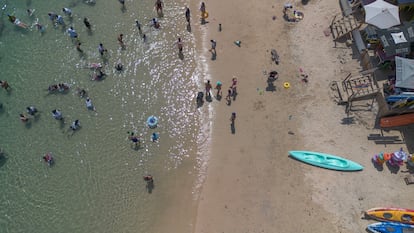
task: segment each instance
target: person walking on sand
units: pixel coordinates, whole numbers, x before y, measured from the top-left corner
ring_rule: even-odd
[[[208,81],[205,83],[206,99],[211,98],[211,93],[210,93],[212,86],[210,82],[210,80],[206,80]]]
[[[204,2],[202,2],[200,8],[201,15],[203,16],[206,11],[206,7]]]
[[[235,125],[236,113],[234,112],[233,111],[230,118],[231,124],[231,131],[234,135],[235,131]]]
[[[211,39],[210,41],[211,43],[211,47],[210,51],[215,54],[216,54],[216,44],[217,44],[215,40]]]
[[[219,81],[216,82],[216,87],[215,88],[217,91],[216,97],[219,98],[220,98],[222,94],[221,89],[222,85],[223,84]]]
[[[201,24],[205,24],[206,22],[206,9],[205,4],[206,3],[202,2],[200,7],[201,17]]]
[[[230,87],[228,90],[228,93],[226,97],[227,105],[231,105],[231,102],[232,90]]]
[[[237,96],[237,79],[235,76],[232,80],[232,84],[230,88],[232,89],[233,98],[236,94]]]

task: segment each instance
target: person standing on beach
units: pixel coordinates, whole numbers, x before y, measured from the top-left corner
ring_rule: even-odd
[[[207,101],[210,97],[211,99],[211,93],[210,93],[212,86],[210,82],[210,80],[206,80],[208,81],[205,83],[206,99]]]
[[[220,98],[222,94],[221,89],[222,85],[223,84],[219,81],[216,82],[216,86],[215,88],[217,91],[216,98],[218,99]]]
[[[206,13],[207,15],[205,4],[206,3],[202,2],[200,7],[201,17],[201,23],[203,26],[206,22]]]
[[[230,88],[232,89],[232,91],[233,101],[236,97],[237,93],[237,79],[235,76],[232,80],[232,84]]]
[[[212,39],[210,40],[211,44],[211,48],[210,51],[215,54],[216,54],[216,41]]]
[[[202,2],[200,8],[201,14],[203,18],[204,13],[205,15],[206,9],[205,4],[206,3]]]
[[[125,5],[125,0],[119,0],[119,1],[124,8]]]
[[[231,123],[231,131],[234,135],[235,131],[235,124],[236,114],[234,111],[231,115],[230,119]]]

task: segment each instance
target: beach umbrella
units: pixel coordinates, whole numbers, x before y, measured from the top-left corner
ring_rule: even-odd
[[[381,29],[386,29],[396,25],[400,25],[399,10],[398,6],[396,6],[382,0],[376,0],[376,1],[364,6],[365,14],[365,22],[369,24],[373,25]]]

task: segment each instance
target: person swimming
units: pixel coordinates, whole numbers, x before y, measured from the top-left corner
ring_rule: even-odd
[[[86,104],[86,106],[88,110],[92,110],[95,111],[95,109],[91,100],[89,97],[87,97],[85,102]]]
[[[46,154],[42,157],[45,162],[50,166],[53,164],[54,160],[52,155],[53,154],[49,152],[49,153]]]
[[[70,127],[70,129],[72,129],[74,131],[80,128],[80,124],[79,120],[75,120],[74,123],[73,121]]]
[[[67,32],[71,38],[77,38],[78,36],[78,35],[74,28],[72,27],[70,27],[67,31]]]
[[[154,132],[155,133],[153,133],[151,138],[152,142],[157,142],[159,138],[159,134]]]
[[[118,71],[122,71],[123,69],[123,64],[120,62],[118,62],[115,67],[116,70]]]
[[[63,120],[63,116],[61,112],[59,111],[61,110],[56,109],[54,110],[52,110],[52,116],[57,120]]]
[[[29,117],[28,119],[24,114],[20,114],[19,116],[21,121],[24,123],[28,122],[29,121]]]
[[[8,15],[9,21],[16,25],[16,26],[20,26],[19,27],[27,29],[29,27],[24,23],[19,20],[19,19],[12,15]]]
[[[33,116],[39,111],[33,106],[30,106],[26,108],[27,113]]]

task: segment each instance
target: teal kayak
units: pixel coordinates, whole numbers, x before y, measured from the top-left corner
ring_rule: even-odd
[[[289,151],[290,156],[296,159],[309,164],[320,167],[334,170],[345,171],[358,171],[363,169],[363,166],[357,163],[347,159],[337,156],[318,152],[306,151]]]

